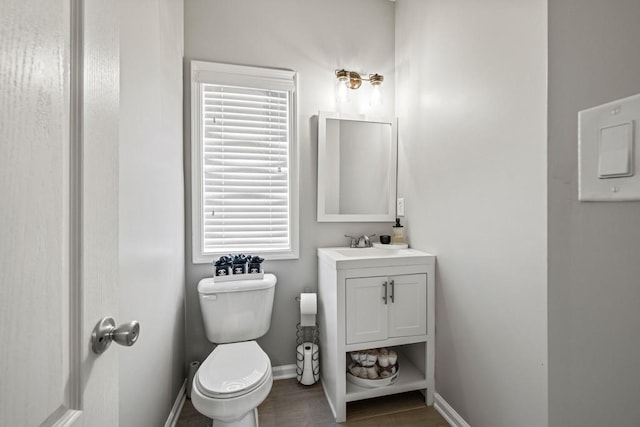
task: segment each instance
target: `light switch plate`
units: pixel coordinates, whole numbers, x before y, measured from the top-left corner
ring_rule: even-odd
[[[396,215],[399,217],[404,217],[405,215],[405,202],[404,198],[398,198],[397,201],[397,208]]]
[[[640,117],[640,94],[578,112],[579,163],[579,201],[629,201],[640,200],[640,175],[634,171],[640,164],[640,151],[637,146],[638,138],[636,127]]]

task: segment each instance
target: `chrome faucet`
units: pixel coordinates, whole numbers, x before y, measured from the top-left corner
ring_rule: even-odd
[[[364,234],[356,238],[357,237],[350,236],[345,234],[344,236],[347,237],[351,239],[350,243],[350,247],[353,248],[367,248],[372,246],[372,244],[370,238],[375,236],[377,234],[368,235]]]

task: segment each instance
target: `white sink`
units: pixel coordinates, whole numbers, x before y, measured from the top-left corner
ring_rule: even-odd
[[[346,257],[375,257],[388,256],[393,254],[399,252],[398,250],[377,248],[371,247],[369,248],[344,248],[336,249],[337,252]]]
[[[318,248],[318,256],[321,262],[327,262],[339,269],[346,268],[358,268],[381,267],[397,265],[401,260],[404,265],[411,264],[431,263],[435,261],[435,256],[430,254],[413,249],[405,249],[365,248],[336,247],[338,248]]]

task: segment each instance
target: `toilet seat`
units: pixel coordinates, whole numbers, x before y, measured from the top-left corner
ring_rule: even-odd
[[[198,371],[194,382],[199,391],[205,396],[217,399],[227,399],[237,397],[251,392],[261,386],[270,376],[271,368],[269,359],[265,352],[261,349],[255,341],[248,341],[235,343],[218,345],[202,364]]]

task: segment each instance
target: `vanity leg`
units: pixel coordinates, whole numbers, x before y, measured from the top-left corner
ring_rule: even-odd
[[[336,422],[339,423],[346,422],[346,403],[342,403],[338,405],[337,404],[336,413]]]
[[[428,406],[433,406],[434,402],[434,392],[432,387],[426,390],[425,398],[425,402],[427,405]]]

